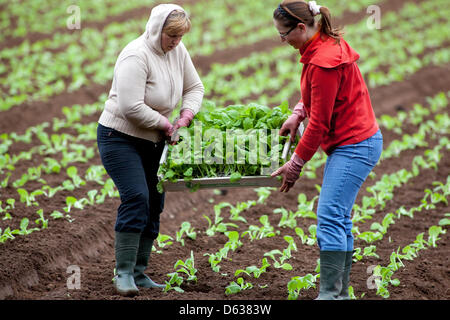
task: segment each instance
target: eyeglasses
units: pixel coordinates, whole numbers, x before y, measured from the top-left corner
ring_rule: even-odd
[[[288,31],[284,33],[279,33],[280,37],[283,39],[284,39],[288,36],[290,32],[294,30],[297,26],[296,24],[295,26],[294,26]]]

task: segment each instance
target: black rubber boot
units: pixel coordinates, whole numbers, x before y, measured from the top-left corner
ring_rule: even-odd
[[[138,294],[138,289],[135,284],[133,275],[139,243],[140,233],[122,232],[115,232],[115,245],[116,267],[116,275],[114,279],[114,285],[117,292],[124,296],[133,296]]]
[[[350,298],[348,290],[350,279],[350,275],[352,263],[353,255],[353,251],[347,251],[345,261],[343,274],[342,281],[342,288],[340,293],[338,297],[338,299],[345,300],[350,300]]]
[[[315,300],[337,300],[341,292],[342,288],[342,281],[346,256],[346,251],[320,251],[320,282],[319,295]]]
[[[150,288],[165,288],[165,285],[158,284],[151,280],[144,272],[146,270],[151,252],[154,239],[149,238],[143,235],[141,235],[139,244],[139,248],[137,253],[136,262],[134,269],[134,280],[135,284],[139,287]]]

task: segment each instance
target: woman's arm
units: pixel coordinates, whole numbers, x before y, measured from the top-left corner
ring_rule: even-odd
[[[152,129],[165,130],[167,123],[166,119],[158,112],[154,110],[144,103],[145,89],[147,78],[147,68],[144,62],[137,56],[130,56],[119,62],[116,72],[116,82],[119,110],[125,118],[136,126],[146,129]]]
[[[189,54],[186,51],[186,55],[184,63],[183,91],[181,111],[185,109],[189,109],[194,115],[200,110],[204,93],[204,87],[192,61]]]

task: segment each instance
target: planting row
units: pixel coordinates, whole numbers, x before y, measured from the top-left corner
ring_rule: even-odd
[[[8,1],[2,4],[2,10],[0,13],[0,43],[8,38],[20,38],[25,37],[31,33],[51,34],[56,29],[82,27],[81,23],[102,21],[109,17],[118,15],[134,8],[145,6],[152,7],[157,1],[149,0],[131,0],[127,1],[113,0],[92,1],[86,0],[77,0],[75,3],[71,1]]]
[[[382,16],[383,30],[372,29],[366,28],[367,20],[363,19],[358,23],[345,26],[345,38],[360,55],[359,67],[370,88],[388,84],[397,81],[402,81],[408,76],[429,65],[445,65],[449,62],[450,54],[448,43],[450,26],[449,11],[445,8],[443,0],[435,0],[413,4],[407,4],[396,14],[388,12]],[[263,104],[272,104],[278,101],[286,100],[299,90],[299,84],[297,80],[301,71],[301,66],[298,62],[298,55],[296,51],[291,51],[285,46],[273,48],[270,52],[256,52],[236,63],[224,64],[213,64],[210,73],[201,76],[206,85],[206,97],[214,97],[215,102],[220,105],[230,101],[237,103],[244,103],[251,101]],[[432,23],[433,27],[428,28],[426,34],[420,31],[421,20],[426,25],[431,17],[440,23]],[[418,32],[424,37],[423,41],[416,41]],[[420,15],[414,16],[418,11]],[[443,25],[447,27],[442,31]],[[396,23],[399,19],[402,23]]]
[[[101,30],[93,28],[84,28],[78,33],[55,33],[52,38],[38,41],[32,44],[26,41],[19,46],[0,51],[0,58],[3,63],[0,66],[0,95],[1,99],[0,110],[6,110],[13,106],[26,102],[41,100],[66,91],[70,92],[92,83],[105,84],[110,81],[112,72],[118,53],[127,43],[141,34],[148,18],[144,16],[142,20],[128,20],[124,22],[107,25]],[[246,2],[245,6],[240,5],[239,10],[232,14],[227,11],[228,6],[222,3],[208,12],[222,15],[221,18],[202,14],[206,11],[203,2],[191,6],[186,5],[187,10],[191,9],[194,16],[201,21],[196,21],[197,25],[183,40],[189,49],[191,56],[211,54],[215,51],[264,39],[276,38],[276,32],[272,24],[271,11],[267,9],[267,3],[259,2]],[[209,20],[212,26],[203,26],[202,17]],[[205,83],[205,87],[215,87],[213,83]],[[285,99],[286,96],[275,98],[276,102]],[[217,5],[216,1],[208,1],[208,5]],[[366,1],[357,2],[362,8]],[[246,19],[250,15],[254,15],[255,19]],[[277,6],[277,2],[272,2],[273,7]],[[266,86],[259,86],[263,91]],[[243,82],[242,87],[247,87]],[[336,2],[335,7],[339,7]]]
[[[0,187],[4,189],[3,200],[6,206],[0,209],[4,213],[3,221],[10,220],[14,215],[14,203],[16,199],[27,206],[39,205],[35,197],[44,196],[51,198],[58,192],[84,188],[87,182],[93,182],[102,187],[88,191],[86,198],[78,199],[71,197],[66,197],[66,207],[61,211],[56,210],[50,214],[55,217],[67,216],[72,207],[79,208],[96,203],[102,203],[107,195],[117,196],[117,192],[110,178],[105,180],[106,173],[101,165],[90,165],[84,175],[69,164],[86,163],[96,155],[95,146],[85,146],[95,140],[96,122],[85,125],[76,122],[85,114],[96,111],[96,106],[92,105],[88,108],[76,107],[72,109],[66,108],[67,121],[55,120],[54,127],[56,131],[62,128],[72,127],[78,131],[77,137],[66,133],[49,135],[44,131],[45,125],[33,127],[25,135],[5,134],[1,137],[5,140],[2,145],[4,152],[1,156],[3,176]],[[386,201],[391,200],[394,188],[404,185],[410,178],[418,175],[421,169],[436,168],[441,158],[441,149],[448,146],[448,138],[444,137],[439,139],[440,135],[448,132],[450,122],[447,114],[437,114],[435,117],[421,123],[417,133],[412,136],[405,134],[402,140],[395,140],[385,149],[386,155],[383,160],[397,156],[401,150],[428,146],[427,135],[433,140],[439,140],[438,145],[432,149],[427,149],[423,156],[416,156],[412,163],[412,168],[410,172],[404,169],[392,174],[385,174],[372,186],[367,189],[373,195],[364,197],[361,206],[355,205],[353,222],[362,222],[371,218],[375,207],[384,207]],[[10,156],[6,151],[14,141],[32,143],[32,133],[36,136],[42,144],[33,146],[29,151],[23,151],[18,155]],[[27,171],[20,176],[16,173],[14,179],[10,179],[14,172],[17,162],[33,158],[38,155],[44,160],[42,164],[30,166]],[[304,175],[309,178],[315,178],[315,170],[323,165],[326,158],[320,153],[310,161],[312,168],[305,171]],[[286,224],[299,216],[314,216],[311,212],[299,213],[280,211]],[[428,101],[435,103],[429,109],[435,111],[442,110],[444,97],[440,94]],[[47,177],[65,172],[68,177],[61,176],[60,185],[49,185],[46,181]],[[26,190],[26,184],[34,181],[43,187],[32,190]],[[376,239],[377,235],[367,232],[358,237],[368,239]],[[409,115],[417,114],[425,109],[417,105]],[[14,189],[19,196],[18,200],[14,195]]]
[[[64,167],[71,162],[76,162],[83,154],[92,155],[92,147],[84,145],[96,140],[95,130],[97,123],[93,122],[85,124],[80,123],[82,118],[99,112],[102,108],[101,103],[90,104],[90,105],[67,107],[63,107],[64,119],[54,118],[51,126],[48,122],[31,127],[23,134],[19,135],[13,132],[0,134],[0,173],[5,174],[4,170],[11,171],[5,175],[10,176],[16,165],[21,161],[26,161],[37,155],[48,156],[63,153],[60,161]],[[428,99],[429,104],[426,108],[416,103],[410,112],[399,112],[396,117],[384,115],[379,119],[379,123],[387,130],[394,130],[398,133],[402,134],[402,127],[408,123],[415,125],[420,124],[416,133],[402,135],[400,140],[393,140],[383,153],[382,159],[397,156],[400,152],[420,146],[426,146],[425,137],[429,132],[435,139],[438,134],[445,134],[448,127],[448,115],[440,112],[448,106],[448,99],[445,93],[440,93]],[[310,162],[306,172],[308,177],[315,177],[315,170],[324,163],[325,158],[319,152]],[[29,150],[13,153],[8,152],[10,148],[19,143],[23,146],[34,145]],[[78,153],[78,157],[66,152],[70,149]],[[54,163],[55,161],[48,159],[42,159],[47,163]],[[6,178],[2,178],[2,186],[7,185]],[[265,108],[254,105],[254,110]],[[205,106],[205,108],[215,108],[214,105]],[[66,133],[58,134],[63,129]],[[87,156],[88,160],[93,156]],[[69,129],[71,133],[67,133]]]
[[[237,249],[242,247],[247,243],[267,238],[273,238],[275,243],[282,236],[288,246],[282,250],[277,249],[268,251],[262,254],[261,266],[255,265],[238,267],[232,276],[237,277],[224,290],[227,295],[237,293],[255,286],[249,281],[260,278],[265,272],[272,272],[277,269],[289,271],[294,270],[289,261],[293,256],[293,252],[298,250],[297,241],[303,245],[312,246],[316,244],[316,225],[311,223],[306,234],[302,228],[295,225],[286,225],[281,218],[278,224],[278,229],[270,223],[268,215],[262,215],[259,219],[260,225],[249,225],[244,217],[240,214],[257,204],[264,204],[268,196],[260,198],[256,201],[239,202],[235,207],[228,203],[220,203],[214,206],[216,226],[212,228],[210,219],[206,216],[209,226],[205,233],[209,237],[215,236],[218,232],[224,234],[228,240],[217,252],[203,254],[208,260],[213,271],[219,273],[221,272],[221,262],[231,260]],[[449,225],[448,214],[439,221],[439,225],[428,226],[428,240],[423,233],[419,233],[412,244],[394,250],[391,256],[391,264],[387,267],[377,266],[374,270],[377,287],[377,293],[383,297],[388,297],[387,284],[399,285],[399,281],[391,279],[393,273],[401,265],[401,259],[411,260],[417,256],[418,251],[431,247],[436,247],[440,235],[446,233],[445,226]],[[385,235],[389,226],[402,217],[407,216],[412,219],[416,213],[435,209],[437,205],[442,204],[448,205],[448,196],[450,192],[450,178],[445,183],[439,182],[433,182],[433,189],[426,189],[425,194],[419,205],[408,210],[401,206],[395,213],[388,213],[383,220],[383,225],[373,222],[371,229],[380,229]],[[194,263],[193,251],[187,261],[178,260],[174,267],[175,271],[168,274],[165,291],[175,290],[183,293],[181,286],[190,282],[197,283],[197,270]],[[174,240],[184,247],[184,237],[195,241],[201,231],[196,229],[188,222],[183,222],[180,230],[176,234],[176,239],[168,235],[160,235],[154,249],[157,254],[169,249]],[[292,277],[287,285],[288,299],[298,299],[300,291],[314,287],[317,279],[320,275],[320,260],[313,274]],[[376,241],[369,246],[356,248],[353,261],[357,263],[365,257],[380,258],[376,253]],[[222,208],[230,207],[229,222],[225,222],[224,217],[220,216]],[[280,235],[283,228],[295,229],[295,236],[287,235]],[[237,222],[241,222],[241,228],[247,228],[240,233]],[[299,197],[299,207],[303,205],[303,197]],[[280,209],[275,209],[273,213],[279,213]],[[224,278],[231,275],[221,273]],[[263,188],[254,191],[262,192]],[[268,284],[261,286],[265,288]],[[237,230],[228,230],[232,228]]]

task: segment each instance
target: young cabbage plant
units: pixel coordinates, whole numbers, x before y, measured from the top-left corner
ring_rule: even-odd
[[[16,229],[11,232],[13,234],[23,235],[27,235],[35,231],[37,231],[40,229],[35,227],[33,228],[28,229],[29,223],[29,219],[25,217],[21,219],[20,225],[20,229]]]
[[[226,295],[235,294],[241,292],[241,291],[253,288],[253,284],[249,282],[245,282],[245,280],[241,277],[240,277],[235,281],[237,282],[233,281],[226,287],[225,293]]]
[[[66,220],[70,222],[70,223],[74,221],[69,214],[65,214],[59,211],[55,210],[49,215],[54,219],[57,219],[66,218]]]
[[[35,222],[37,225],[41,224],[41,228],[44,229],[48,228],[48,219],[45,219],[43,209],[39,209],[36,213],[38,214],[39,218],[35,220]]]
[[[183,277],[178,274],[178,272],[173,272],[166,275],[169,277],[169,280],[164,282],[166,285],[164,289],[163,288],[164,292],[167,292],[171,290],[174,290],[178,292],[182,293],[185,291],[180,287],[184,280]]]
[[[382,234],[386,234],[388,229],[390,225],[395,223],[394,218],[395,217],[393,213],[388,213],[383,219],[381,224],[377,222],[372,223],[370,229],[373,230],[381,232]]]
[[[219,251],[215,253],[211,254],[209,253],[205,253],[204,256],[209,256],[208,261],[210,263],[211,267],[214,272],[219,272],[220,268],[219,263],[224,259],[228,258],[228,252],[233,251],[242,246],[242,242],[239,239],[239,233],[235,231],[228,231],[224,233],[229,239],[225,244],[223,248],[219,249]]]
[[[174,266],[174,269],[177,269],[176,272],[182,272],[186,274],[188,276],[187,281],[190,281],[197,282],[197,275],[196,277],[197,270],[195,267],[193,251],[191,249],[190,257],[184,261],[180,260],[177,261]]]
[[[287,227],[292,229],[296,227],[297,225],[297,219],[296,221],[297,215],[293,212],[284,208],[278,208],[273,210],[274,213],[281,213],[281,217],[279,222],[277,226],[283,228]]]
[[[428,241],[428,245],[432,247],[436,247],[437,246],[436,243],[439,239],[440,241],[439,235],[444,234],[448,231],[447,230],[442,228],[442,226],[431,226],[428,231],[429,235]]]
[[[276,268],[281,268],[285,270],[292,270],[293,268],[291,264],[283,262],[286,260],[290,258],[291,257],[290,255],[286,255],[286,252],[282,252],[277,249],[275,249],[265,253],[264,256],[267,256],[271,258],[274,262],[273,266]],[[277,260],[276,255],[280,255],[280,260]]]
[[[52,198],[56,193],[65,189],[64,186],[60,186],[62,185],[53,188],[48,185],[44,185],[42,188],[42,190],[46,192],[46,196],[49,198]]]
[[[256,202],[258,204],[265,204],[266,201],[269,196],[271,195],[272,191],[274,191],[277,189],[273,187],[260,187],[255,189],[253,189],[257,192],[258,198]]]
[[[356,238],[359,238],[365,241],[369,244],[382,239],[383,238],[383,234],[382,233],[378,231],[374,232],[370,231],[365,231],[367,232],[363,232],[357,235]]]
[[[235,206],[231,206],[230,211],[230,220],[236,221],[240,221],[246,223],[247,223],[247,220],[239,214],[251,207],[256,205],[256,201],[253,200],[249,200],[245,202],[238,202]]]
[[[89,167],[86,171],[85,177],[86,181],[93,181],[100,185],[104,185],[105,183],[103,179],[103,178],[106,174],[106,171],[103,165],[94,165]]]
[[[7,188],[10,176],[12,175],[9,171],[6,175],[6,177],[4,179],[0,181],[0,188]]]
[[[251,241],[255,240],[255,239],[259,240],[268,237],[273,237],[280,233],[278,232],[280,231],[274,231],[274,227],[270,225],[270,223],[267,215],[262,215],[259,219],[259,220],[262,225],[261,227],[253,225],[250,225],[248,230],[244,232],[243,232],[242,236],[248,235]]]
[[[184,246],[184,242],[183,235],[186,234],[186,236],[195,241],[197,234],[194,230],[194,227],[191,227],[191,226],[190,222],[186,221],[182,223],[181,226],[180,230],[176,232],[176,241],[180,242],[182,246]]]
[[[169,246],[173,244],[173,239],[171,236],[162,234],[160,233],[157,238],[157,243],[159,248],[164,248]],[[160,253],[158,250],[157,253]]]
[[[22,188],[18,188],[17,191],[19,194],[21,203],[26,203],[27,208],[29,206],[35,205],[33,206],[38,206],[38,204],[36,201],[36,196],[44,194],[44,191],[42,190],[36,190],[30,193],[28,193],[28,191]]]
[[[83,201],[79,200],[72,196],[67,196],[66,199],[66,207],[63,208],[63,210],[67,213],[68,213],[74,208],[82,210],[84,207]]]
[[[84,185],[85,185],[86,182],[78,175],[78,169],[74,166],[70,166],[66,171],[68,176],[72,179],[73,185],[76,187],[74,188],[79,188]]]
[[[254,278],[259,278],[266,270],[270,265],[270,264],[267,259],[268,258],[263,258],[262,261],[262,265],[259,269],[257,266],[250,266],[245,268],[247,269],[240,269],[236,270],[234,275],[235,277],[242,273],[243,273],[250,277],[253,275]]]
[[[238,228],[237,224],[231,223],[226,223],[222,222],[223,218],[216,214],[215,223],[213,224],[211,220],[208,216],[204,215],[203,216],[208,222],[208,227],[205,233],[209,236],[213,236],[217,232],[224,233],[229,230],[227,229],[230,227]]]
[[[353,260],[355,262],[359,261],[363,259],[363,257],[372,257],[379,258],[379,255],[375,253],[376,249],[376,247],[375,245],[371,245],[363,248],[365,249],[363,250],[360,248],[356,248],[354,249]],[[362,253],[361,255],[361,251],[363,251]]]
[[[12,231],[11,231],[10,227],[7,227],[2,234],[2,230],[0,227],[0,243],[4,243],[5,242],[9,239],[10,240],[15,238]]]
[[[316,286],[317,279],[319,276],[319,274],[313,275],[309,273],[302,277],[298,276],[292,277],[288,284],[287,283],[288,295],[288,300],[296,300],[299,298],[301,290],[306,290],[310,288],[315,288]]]
[[[318,196],[313,197],[310,201],[308,201],[306,195],[302,193],[301,192],[298,196],[298,209],[296,213],[296,216],[307,218],[317,219],[317,217],[314,211],[313,210],[315,201],[318,199]]]
[[[310,246],[314,245],[316,242],[317,241],[316,236],[317,227],[314,223],[313,225],[310,225],[308,229],[310,234],[310,236],[306,235],[303,229],[299,227],[297,227],[295,228],[295,232],[302,242],[302,244],[306,244],[305,243]]]
[[[444,218],[440,220],[438,224],[440,225],[438,226],[446,226],[450,225],[450,218],[448,218],[446,217],[450,217],[450,213],[446,213],[445,216],[446,218]]]

